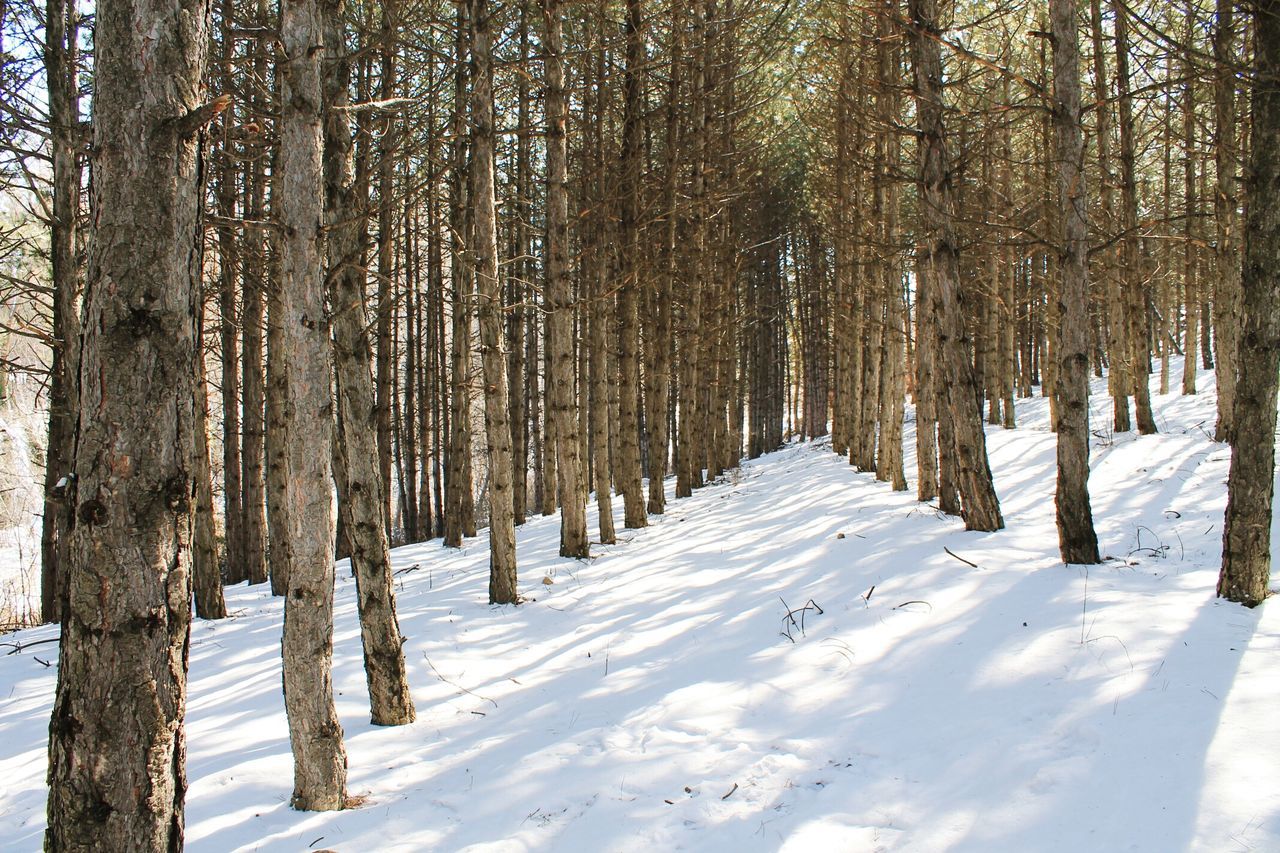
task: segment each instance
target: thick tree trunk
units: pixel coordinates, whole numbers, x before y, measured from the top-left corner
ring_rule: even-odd
[[[1057,437],[1057,472],[1056,515],[1061,557],[1066,564],[1094,564],[1100,561],[1088,490],[1089,460],[1088,393],[1088,341],[1087,194],[1084,171],[1084,146],[1080,115],[1079,56],[1075,0],[1050,0],[1053,53],[1054,128],[1062,247],[1059,270],[1057,339],[1054,346],[1057,368],[1053,391],[1056,401],[1054,426]]]
[[[545,81],[547,187],[546,298],[548,309],[550,360],[551,371],[548,377],[548,416],[554,423],[556,466],[562,503],[560,556],[584,558],[589,555],[586,515],[586,491],[582,479],[577,413],[574,406],[573,303],[568,271],[568,212],[566,128],[568,105],[565,92],[561,13],[559,0],[540,0],[544,25],[543,54]]]
[[[190,618],[192,513],[196,497],[197,349],[202,251],[200,129],[226,102],[200,105],[209,32],[209,4],[120,0],[97,7],[94,110],[93,234],[90,238],[80,370],[77,440],[74,461],[74,518],[65,565],[68,595],[59,653],[57,692],[50,727],[47,850],[177,851],[183,846],[185,779],[184,719]]]
[[[953,224],[954,204],[944,117],[938,0],[908,0],[911,25],[908,33],[912,48],[919,136],[921,214],[926,240],[923,250],[929,281],[930,315],[938,330],[937,365],[940,381],[939,409],[945,407],[955,439],[952,447],[943,446],[943,453],[954,453],[958,470],[957,483],[967,530],[999,530],[1003,523],[987,457],[981,407],[974,381],[965,311],[959,281],[959,250]]]
[[[286,390],[284,439],[286,535],[289,541],[288,590],[284,606],[283,665],[285,704],[294,759],[293,806],[300,810],[332,810],[344,807],[346,796],[346,757],[333,698],[332,659],[334,556],[334,520],[331,503],[331,451],[334,414],[330,389],[331,342],[325,304],[321,50],[324,26],[317,0],[298,0],[281,6],[280,34],[286,60],[282,68],[278,214],[281,230],[281,338]]]
[[[490,576],[489,603],[518,604],[514,519],[512,497],[512,443],[505,357],[502,351],[502,309],[498,259],[494,177],[494,138],[491,46],[493,22],[488,0],[469,0],[472,39],[471,150],[470,183],[474,233],[475,280],[479,321],[489,476]]]
[[[1252,150],[1250,158],[1243,277],[1243,327],[1238,354],[1240,371],[1233,415],[1233,436],[1219,596],[1254,607],[1267,597],[1271,571],[1271,533],[1275,466],[1275,433],[1277,413],[1277,382],[1280,371],[1280,1],[1258,0],[1254,17],[1255,37],[1252,100]]]
[[[347,118],[350,63],[343,28],[344,0],[327,0],[322,7],[326,51],[324,165],[330,307],[333,315],[333,355],[338,394],[338,481],[351,563],[357,584],[359,621],[372,720],[375,725],[400,725],[414,721],[415,711],[408,685],[402,649],[403,642],[396,619],[393,579],[384,514],[386,486],[380,474],[377,438],[378,415],[365,317],[363,272],[359,264],[361,247],[361,212],[351,174],[351,134]]]

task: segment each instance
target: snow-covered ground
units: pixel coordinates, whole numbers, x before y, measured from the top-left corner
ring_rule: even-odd
[[[401,620],[419,720],[406,728],[369,726],[352,580],[339,568],[335,674],[350,766],[349,791],[366,798],[361,807],[340,813],[302,814],[288,808],[292,768],[278,672],[281,605],[262,588],[229,590],[233,618],[193,628],[188,735],[187,842],[192,851],[333,849],[345,853],[391,850],[1066,851],[1280,850],[1280,613],[1272,603],[1252,611],[1214,599],[1229,450],[1212,442],[1213,398],[1157,397],[1160,436],[1107,435],[1107,398],[1095,395],[1094,512],[1106,564],[1085,569],[1058,562],[1053,513],[1053,447],[1044,400],[1022,401],[1020,429],[987,433],[1008,529],[977,534],[850,468],[820,442],[789,446],[696,493],[641,531],[621,531],[621,541],[586,563],[556,558],[557,519],[533,519],[518,534],[523,592],[534,600],[518,608],[486,606],[487,556],[484,536],[453,553],[432,542],[395,551]],[[0,848],[35,851],[43,832],[46,731],[54,687],[55,645],[44,643],[0,659]],[[45,627],[2,638],[29,643],[56,636]]]

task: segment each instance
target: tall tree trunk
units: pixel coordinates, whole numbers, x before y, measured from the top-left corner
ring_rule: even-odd
[[[1121,242],[1121,288],[1125,310],[1131,392],[1134,396],[1136,424],[1141,435],[1157,433],[1150,400],[1148,359],[1147,298],[1142,282],[1141,256],[1138,238],[1136,156],[1133,123],[1133,96],[1129,64],[1128,11],[1119,0],[1112,0],[1115,17],[1115,33],[1118,122],[1120,133],[1121,192],[1123,236]]]
[[[398,145],[397,132],[399,120],[395,112],[389,110],[385,115],[378,145],[378,210],[376,351],[375,356],[376,426],[379,472],[386,489],[382,497],[385,529],[391,528],[391,376],[394,353],[392,346],[392,329],[395,307],[392,295],[394,270],[395,222],[395,164]],[[396,97],[397,84],[395,18],[398,8],[395,0],[381,0],[379,47],[381,97],[385,102]]]
[[[621,161],[619,247],[621,271],[617,302],[619,317],[619,389],[618,457],[615,461],[615,476],[624,501],[624,527],[641,528],[648,525],[643,489],[640,447],[640,364],[641,360],[638,311],[639,295],[642,289],[639,274],[640,231],[639,226],[642,156],[641,67],[645,61],[640,0],[626,0],[625,36],[626,56],[623,82],[624,108]]]
[[[121,0],[97,8],[94,109],[94,179],[82,346],[74,465],[74,517],[66,563],[68,597],[60,645],[56,696],[50,727],[46,850],[176,851],[183,847],[185,780],[184,722],[190,621],[192,513],[196,497],[197,351],[201,265],[202,127],[227,103],[223,99],[201,106],[210,12],[207,2],[147,4]]]
[[[1215,435],[1218,441],[1232,441],[1234,403],[1239,366],[1238,358],[1241,300],[1241,276],[1237,176],[1240,160],[1235,102],[1236,92],[1235,76],[1238,52],[1234,21],[1234,0],[1217,0],[1216,22],[1213,34],[1215,119],[1216,132],[1215,147],[1217,182],[1215,194],[1216,266],[1213,299],[1218,412]]]
[[[466,123],[468,8],[467,0],[457,0],[455,44],[454,104],[452,122],[450,225],[451,236],[450,270],[452,291],[451,308],[449,443],[446,459],[446,504],[443,542],[446,547],[460,547],[464,536],[476,536],[476,525],[472,473],[470,363],[471,315],[469,305],[471,298],[472,272],[467,257],[467,240],[470,229],[467,220],[466,155]]]
[[[1084,146],[1080,115],[1079,55],[1075,0],[1050,0],[1053,53],[1053,109],[1062,248],[1059,269],[1057,340],[1054,345],[1057,367],[1053,391],[1056,399],[1054,426],[1057,437],[1057,472],[1056,515],[1061,557],[1066,564],[1094,564],[1100,561],[1087,483],[1089,470],[1088,385],[1088,320],[1087,215],[1088,199],[1084,171]]]
[[[546,297],[548,314],[551,374],[548,378],[548,416],[554,422],[556,467],[562,504],[560,556],[586,558],[589,552],[585,505],[586,493],[582,479],[577,413],[574,408],[573,301],[568,272],[568,212],[566,128],[568,107],[565,91],[561,12],[559,0],[540,0],[544,26],[543,51],[545,83],[547,187],[546,192],[547,239],[546,244]]]
[[[284,605],[283,660],[284,696],[294,760],[293,806],[301,811],[342,809],[346,798],[346,757],[333,698],[332,657],[334,562],[334,519],[331,503],[331,444],[334,415],[330,390],[330,334],[325,301],[321,51],[324,35],[318,0],[298,0],[281,6],[280,35],[285,57],[281,100],[278,217],[281,227],[281,337],[286,395],[283,436],[286,477],[284,492],[286,532],[289,541],[288,590]]]
[[[499,276],[494,178],[494,138],[491,46],[493,22],[488,0],[469,0],[472,38],[471,146],[471,207],[474,223],[475,282],[479,319],[489,477],[490,572],[489,603],[518,604],[516,552],[512,495],[512,444],[506,368],[502,345],[502,309]]]
[[[1280,372],[1280,1],[1256,0],[1254,20],[1255,32],[1251,111],[1253,140],[1246,193],[1249,200],[1244,233],[1243,302],[1243,331],[1239,341],[1239,375],[1233,415],[1233,436],[1219,596],[1253,607],[1266,599],[1271,572],[1271,533],[1275,466],[1275,433],[1277,413],[1277,383]]]
[[[945,406],[955,436],[952,447],[942,447],[944,452],[954,453],[958,470],[957,483],[967,530],[999,530],[1003,523],[987,457],[981,407],[974,380],[966,318],[959,279],[959,249],[953,225],[954,203],[945,131],[938,0],[908,0],[911,23],[908,33],[913,55],[916,103],[919,128],[920,207],[926,242],[923,248],[928,270],[930,302],[929,311],[938,329],[937,365],[942,382],[939,402]]]
[[[50,253],[52,300],[52,346],[49,387],[49,418],[46,453],[41,548],[41,617],[44,622],[62,621],[66,598],[66,562],[72,507],[68,505],[74,449],[80,331],[78,302],[80,270],[76,259],[77,220],[79,215],[81,171],[76,156],[79,129],[79,82],[76,56],[77,0],[47,0],[45,25],[45,83],[48,95],[52,176],[52,215],[50,223]]]
[[[352,182],[351,165],[352,139],[347,117],[350,64],[343,26],[344,0],[327,0],[322,7],[326,54],[325,93],[324,166],[330,308],[333,316],[333,354],[338,394],[338,478],[350,558],[357,585],[359,621],[372,720],[374,725],[400,725],[414,721],[415,711],[408,685],[402,649],[403,642],[396,619],[393,579],[384,514],[386,486],[378,466],[376,389],[370,371],[370,346],[365,330],[364,277],[360,261],[363,213]]]

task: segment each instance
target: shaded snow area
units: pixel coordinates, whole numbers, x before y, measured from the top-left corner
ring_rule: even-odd
[[[386,730],[369,726],[352,581],[339,565],[335,674],[350,766],[349,792],[367,798],[361,807],[341,813],[301,814],[288,808],[292,768],[280,687],[280,604],[263,587],[228,591],[234,618],[193,628],[188,735],[187,839],[190,851],[333,849],[339,851],[1063,851],[1280,851],[1280,614],[1274,602],[1252,611],[1215,600],[1229,449],[1212,441],[1213,395],[1156,397],[1160,436],[1108,435],[1105,390],[1097,388],[1092,490],[1105,564],[1087,569],[1059,563],[1053,513],[1054,445],[1043,399],[1022,402],[1019,430],[988,429],[990,451],[1008,529],[981,535],[850,468],[821,441],[789,446],[670,506],[644,531],[622,531],[620,543],[585,563],[557,558],[558,519],[532,519],[519,533],[522,591],[534,600],[518,608],[486,606],[487,546],[483,535],[458,553],[431,542],[395,551],[401,622],[419,719],[411,726]],[[0,848],[36,851],[44,825],[46,727],[54,692],[56,647],[46,643],[0,659]],[[47,627],[4,638],[29,642],[56,636]]]

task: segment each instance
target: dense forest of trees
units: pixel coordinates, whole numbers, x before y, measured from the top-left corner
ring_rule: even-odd
[[[51,743],[50,849],[174,849],[182,835],[185,640],[190,617],[223,618],[223,585],[267,583],[285,599],[284,678],[299,809],[343,808],[346,761],[330,678],[334,557],[351,557],[374,723],[412,722],[388,548],[438,538],[450,548],[488,527],[491,604],[520,603],[515,529],[533,514],[560,515],[562,556],[586,558],[592,542],[613,543],[613,496],[631,529],[735,466],[795,438],[823,437],[853,465],[984,532],[1005,526],[985,449],[984,424],[1015,428],[1014,398],[1048,396],[1058,441],[1058,530],[1065,563],[1099,562],[1088,491],[1090,433],[1157,432],[1149,385],[1195,394],[1200,370],[1217,374],[1218,438],[1234,448],[1220,595],[1253,606],[1267,596],[1280,322],[1280,101],[1280,42],[1273,1],[1130,5],[1104,0],[1009,4],[931,0],[750,4],[737,0],[352,0],[0,1],[0,177],[12,226],[0,231],[0,258],[37,258],[47,277],[0,273],[8,335],[35,336],[48,362],[5,365],[47,375],[48,430],[41,617],[64,626]],[[914,416],[917,471],[904,470],[904,415]],[[1107,377],[1109,400],[1088,400],[1089,376]],[[586,527],[590,493],[600,506],[598,531]]]

